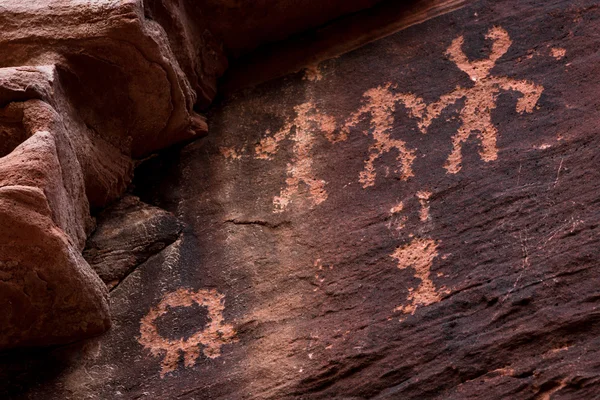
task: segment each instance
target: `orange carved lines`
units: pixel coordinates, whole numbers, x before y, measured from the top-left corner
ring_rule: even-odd
[[[147,315],[142,318],[140,329],[141,337],[137,340],[155,356],[164,355],[162,364],[161,377],[170,372],[174,371],[177,367],[181,354],[183,354],[185,367],[192,367],[200,356],[201,344],[203,348],[203,354],[209,358],[217,358],[220,354],[222,345],[236,341],[233,326],[224,323],[223,316],[224,307],[223,302],[224,295],[220,294],[215,290],[200,290],[195,292],[188,289],[179,289],[174,292],[165,295],[160,303],[149,311]],[[161,316],[169,312],[169,308],[182,307],[190,307],[194,303],[207,308],[210,321],[205,328],[192,335],[187,339],[170,339],[162,337],[159,333],[155,322]]]
[[[415,270],[415,277],[421,281],[417,289],[411,289],[408,297],[409,305],[396,307],[395,311],[399,311],[412,314],[416,311],[417,306],[426,306],[438,302],[441,298],[430,278],[432,264],[434,260],[438,255],[437,249],[438,245],[435,240],[429,239],[419,238],[398,249],[390,256],[398,261],[398,269],[403,269],[411,267]]]
[[[327,199],[328,195],[325,189],[326,182],[315,177],[312,166],[313,161],[311,152],[315,141],[317,131],[323,132],[327,135],[332,135],[336,128],[335,119],[319,112],[315,105],[311,101],[295,107],[296,117],[285,124],[283,128],[271,136],[264,137],[254,150],[258,159],[271,159],[278,151],[280,142],[287,138],[293,141],[293,160],[287,166],[287,172],[286,187],[273,200],[276,212],[283,212],[293,200],[293,196],[298,194],[302,182],[308,186],[308,197],[313,205],[318,205]]]
[[[371,89],[365,92],[364,96],[367,100],[365,105],[352,115],[346,123],[343,129],[346,137],[350,129],[358,124],[363,116],[370,114],[371,118],[372,135],[375,142],[370,148],[370,157],[366,160],[364,169],[360,174],[359,182],[366,188],[374,185],[376,176],[374,163],[382,155],[394,149],[399,153],[397,159],[401,166],[400,176],[402,180],[406,180],[414,175],[412,169],[412,163],[416,157],[414,149],[409,149],[403,140],[392,138],[390,134],[393,126],[396,103],[400,102],[408,108],[412,116],[418,117],[425,110],[425,105],[422,100],[411,94],[391,93],[391,83],[386,85]]]
[[[517,102],[516,109],[519,113],[532,113],[544,89],[540,84],[490,74],[500,58],[508,51],[512,42],[507,32],[501,27],[492,27],[485,36],[493,42],[489,56],[485,59],[470,61],[463,51],[464,37],[460,36],[453,40],[446,52],[451,61],[462,71],[468,75],[473,83],[471,87],[458,87],[449,93],[443,95],[436,101],[428,104],[421,98],[411,93],[399,93],[391,82],[365,91],[363,103],[337,130],[335,118],[318,109],[312,101],[294,107],[295,116],[286,122],[282,128],[273,134],[269,132],[255,148],[255,156],[260,159],[270,160],[278,151],[282,141],[289,138],[293,143],[293,159],[287,166],[286,186],[273,200],[276,213],[284,211],[299,193],[303,184],[308,188],[307,196],[312,206],[319,205],[328,198],[325,181],[316,177],[313,168],[312,150],[318,133],[323,134],[332,144],[347,140],[350,130],[360,124],[363,119],[369,118],[369,134],[373,139],[363,170],[359,173],[359,181],[365,189],[375,185],[377,174],[375,162],[384,155],[393,151],[397,152],[397,173],[403,181],[414,176],[413,163],[416,158],[416,149],[410,148],[404,140],[392,136],[397,106],[402,104],[411,118],[415,119],[419,130],[424,134],[447,107],[464,100],[459,116],[461,125],[452,136],[452,149],[444,165],[448,174],[456,174],[462,169],[462,150],[464,143],[473,135],[480,141],[480,158],[487,163],[498,158],[497,140],[498,132],[492,121],[492,112],[496,107],[499,94],[503,91],[517,92],[521,95]],[[239,153],[226,149],[223,154],[230,159],[240,159]]]
[[[543,91],[543,87],[524,80],[517,80],[505,77],[490,76],[491,70],[496,64],[497,60],[505,54],[512,43],[507,32],[498,26],[489,30],[485,37],[494,41],[490,56],[485,60],[469,61],[462,49],[464,41],[464,36],[457,37],[449,47],[446,53],[459,69],[466,73],[475,84],[469,88],[457,87],[454,91],[441,97],[439,101],[428,105],[420,123],[421,130],[424,134],[434,119],[438,117],[445,108],[464,98],[465,103],[460,113],[461,126],[452,138],[452,151],[444,167],[448,172],[454,174],[460,171],[462,164],[462,147],[465,141],[474,133],[481,142],[480,156],[484,162],[496,160],[498,151],[496,145],[498,132],[491,120],[491,112],[496,108],[498,96],[501,90],[519,92],[523,96],[518,100],[516,108],[519,113],[532,112]]]

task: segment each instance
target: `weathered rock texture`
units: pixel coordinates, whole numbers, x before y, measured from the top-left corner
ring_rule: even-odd
[[[102,399],[111,398],[264,399],[596,399],[600,395],[598,221],[600,200],[597,123],[600,65],[598,52],[600,9],[596,1],[483,0],[302,72],[228,98],[210,112],[211,136],[150,160],[140,167],[135,187],[142,201],[162,207],[187,224],[180,238],[134,271],[110,293],[114,326],[107,334],[86,343],[20,358],[5,355],[0,371],[6,398]],[[18,123],[9,126],[20,133]]]
[[[100,333],[110,325],[106,290],[81,256],[83,246],[94,225],[89,211],[96,212],[119,199],[131,181],[134,161],[173,144],[197,139],[207,133],[206,118],[196,112],[208,108],[217,93],[217,81],[228,65],[228,57],[238,57],[251,51],[262,43],[282,39],[335,18],[374,5],[378,0],[335,1],[326,3],[269,1],[249,6],[230,2],[205,2],[161,0],[76,0],[39,0],[33,1],[7,0],[0,4],[0,198],[3,203],[0,237],[0,299],[7,310],[1,321],[0,349],[21,346],[61,344]],[[162,246],[173,241],[177,223],[154,210],[156,221],[151,217],[138,227],[148,230],[143,238],[125,230],[115,237],[109,237],[116,231],[104,220],[86,253],[102,279],[113,284]],[[126,210],[136,215],[123,218],[127,224],[141,215],[136,211]],[[153,226],[155,222],[170,226]],[[56,254],[57,259],[43,255]]]
[[[92,268],[109,287],[114,287],[137,266],[145,261],[151,256],[159,252],[169,245],[176,241],[183,229],[182,224],[171,214],[159,208],[142,203],[139,199],[133,196],[125,196],[119,202],[103,211],[97,218],[97,228],[93,234],[88,240],[83,255]]]
[[[87,236],[94,227],[89,210],[103,207],[120,197],[131,180],[133,169],[132,157],[139,157],[174,143],[190,139],[206,132],[206,119],[192,111],[197,97],[186,74],[181,69],[169,46],[166,33],[158,24],[144,18],[142,5],[138,1],[104,2],[8,1],[0,5],[0,139],[0,199],[2,203],[0,226],[0,303],[6,307],[1,317],[0,348],[63,343],[100,333],[110,326],[106,288],[81,255]]]
[[[0,317],[0,349],[17,345],[51,344],[102,332],[110,325],[107,297],[102,283],[81,257],[86,235],[92,226],[81,169],[61,118],[50,105],[40,100],[30,100],[12,103],[0,111],[3,131],[24,141],[6,155],[0,159],[0,271],[0,302],[4,310]],[[11,147],[16,143],[7,141]]]
[[[306,5],[295,11],[288,4],[264,4],[249,18],[241,19],[241,8],[207,3],[200,7],[185,3],[150,1],[103,2],[9,1],[2,4],[0,46],[0,91],[1,109],[0,187],[3,204],[0,243],[2,302],[7,305],[0,334],[0,348],[63,343],[102,332],[110,325],[105,289],[80,255],[86,238],[94,227],[89,210],[102,208],[119,197],[130,182],[132,171],[132,160],[169,145],[196,137],[207,130],[205,119],[192,110],[208,106],[216,92],[216,82],[227,64],[222,45],[231,53],[247,51],[275,32],[282,37],[340,14],[365,7],[372,2],[346,2],[345,8],[337,9],[333,3],[319,14]],[[106,283],[114,284],[150,255],[174,240],[181,229],[174,219],[165,213],[130,203],[125,209],[122,203],[104,215],[86,253],[95,270]],[[224,43],[218,42],[200,21],[217,14],[221,17],[237,16],[229,21],[232,25],[219,28],[212,17],[211,28]],[[265,24],[261,9],[276,12],[275,24]],[[115,224],[126,224],[121,231]]]

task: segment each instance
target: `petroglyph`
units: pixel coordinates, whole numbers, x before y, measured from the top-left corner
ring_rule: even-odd
[[[409,149],[403,140],[391,138],[391,133],[394,122],[394,114],[396,110],[396,103],[401,102],[408,109],[410,116],[420,118],[426,106],[421,99],[412,94],[392,93],[392,83],[387,84],[368,90],[363,95],[368,99],[365,104],[349,118],[342,130],[346,138],[351,128],[359,124],[363,116],[370,116],[372,135],[375,142],[369,149],[370,155],[360,176],[359,180],[365,188],[375,185],[376,176],[375,161],[383,155],[395,149],[398,153],[397,159],[400,164],[400,171],[396,171],[404,181],[413,176],[412,164],[416,157],[414,149]]]
[[[156,357],[164,355],[162,363],[161,378],[176,369],[181,355],[183,355],[185,367],[192,367],[200,356],[201,345],[203,354],[209,358],[219,357],[221,353],[221,347],[225,344],[235,342],[235,332],[232,326],[224,323],[223,316],[224,305],[223,301],[224,295],[220,294],[215,289],[194,291],[183,288],[166,295],[156,307],[151,309],[147,315],[142,318],[140,329],[141,337],[137,340]],[[191,307],[195,303],[207,309],[209,321],[205,328],[192,335],[187,339],[169,339],[161,336],[158,331],[155,322],[161,316],[169,312],[172,307]]]
[[[320,258],[315,261],[313,265],[316,270],[314,277],[315,277],[315,284],[318,286],[312,291],[317,291],[326,280],[326,274],[328,270],[334,270],[334,264],[324,264]]]
[[[557,60],[559,60],[565,57],[566,53],[566,49],[562,48],[552,48],[550,52],[551,56]]]
[[[326,182],[314,176],[313,167],[312,150],[318,133],[324,133],[328,138],[332,138],[336,127],[335,119],[320,112],[312,102],[307,102],[293,108],[297,116],[284,124],[283,128],[271,136],[264,137],[255,148],[256,158],[270,160],[278,152],[280,144],[284,139],[289,138],[293,143],[293,161],[287,165],[287,172],[286,187],[273,200],[276,212],[283,212],[293,200],[294,196],[298,194],[302,183],[308,187],[308,198],[313,206],[320,204],[327,199]]]
[[[391,208],[390,211],[391,214],[396,214],[402,212],[404,208],[404,204],[403,202],[399,202],[399,203]]]
[[[421,122],[420,127],[423,133],[440,114],[444,109],[460,100],[465,98],[465,102],[460,114],[461,125],[452,139],[453,149],[445,165],[447,172],[454,174],[459,172],[462,166],[462,148],[465,141],[474,133],[481,142],[480,155],[483,161],[488,162],[497,159],[498,150],[496,145],[498,132],[491,120],[491,113],[496,107],[498,96],[502,90],[518,92],[522,94],[517,103],[516,110],[520,113],[532,113],[543,91],[543,87],[528,81],[490,75],[492,69],[500,58],[507,52],[512,42],[507,32],[502,27],[492,27],[485,37],[493,41],[490,58],[471,62],[463,52],[464,37],[460,36],[452,42],[446,53],[459,69],[466,73],[475,84],[469,88],[457,87],[454,91],[441,97],[439,101],[428,105]]]
[[[430,278],[432,264],[434,260],[438,255],[437,248],[438,244],[434,239],[416,238],[406,245],[397,249],[391,256],[398,261],[398,269],[405,269],[410,267],[415,270],[415,277],[421,281],[417,289],[409,289],[410,292],[408,298],[409,304],[404,306],[397,307],[394,311],[400,311],[406,314],[414,314],[418,306],[426,306],[442,300]]]
[[[463,51],[464,37],[460,36],[453,40],[446,53],[459,69],[467,74],[474,83],[468,88],[458,87],[453,91],[440,97],[438,101],[428,104],[421,98],[411,93],[396,92],[396,86],[390,83],[367,90],[364,94],[364,104],[346,120],[341,129],[337,129],[335,118],[323,112],[311,101],[299,105],[294,108],[295,117],[287,121],[281,129],[274,133],[267,131],[265,136],[254,148],[257,159],[270,160],[278,153],[281,142],[287,139],[293,142],[293,157],[286,170],[286,185],[273,200],[275,212],[284,212],[295,199],[305,197],[313,207],[323,203],[328,197],[325,181],[316,177],[313,170],[312,151],[318,134],[323,134],[332,144],[347,140],[350,130],[360,124],[365,118],[369,118],[370,130],[364,133],[372,135],[374,142],[369,149],[369,155],[358,178],[363,188],[374,186],[377,176],[375,162],[388,152],[397,152],[397,168],[393,171],[404,181],[414,176],[413,163],[416,158],[416,149],[410,148],[404,140],[392,137],[398,102],[403,105],[411,118],[416,120],[418,128],[423,135],[446,108],[464,99],[459,116],[461,124],[452,138],[452,149],[444,166],[448,173],[455,174],[462,169],[462,149],[465,142],[473,135],[480,141],[480,158],[487,163],[498,158],[497,138],[498,132],[492,121],[492,112],[496,107],[499,94],[504,90],[520,93],[515,110],[520,113],[532,113],[543,91],[543,86],[524,80],[519,80],[501,76],[492,76],[491,71],[499,60],[510,48],[512,42],[507,32],[502,27],[492,27],[485,36],[493,42],[489,57],[480,60],[470,61]],[[222,155],[230,160],[241,160],[241,153],[232,148],[221,148]],[[426,198],[421,198],[421,220],[425,222],[429,218]],[[318,80],[311,78],[319,68],[314,66],[307,69],[305,79]],[[553,49],[551,53],[557,57],[564,57],[563,49]]]
[[[313,82],[317,82],[322,80],[323,79],[323,75],[319,67],[319,65],[309,65],[309,66],[305,68],[305,74],[303,78],[305,80],[307,80]]]
[[[420,215],[420,219],[423,223],[424,222],[428,221],[430,218],[430,213],[429,198],[431,197],[432,193],[427,191],[420,191],[418,192],[417,192],[416,196],[419,200],[421,206]]]
[[[404,208],[404,202],[400,201],[400,202],[391,208],[390,211],[391,216],[387,226],[390,230],[394,229],[397,233],[398,232],[404,229],[408,220],[408,217],[404,215],[401,216],[397,215],[403,212]]]
[[[231,160],[239,160],[243,157],[242,156],[235,148],[224,147],[220,147],[220,149],[219,149],[221,153],[226,159]]]

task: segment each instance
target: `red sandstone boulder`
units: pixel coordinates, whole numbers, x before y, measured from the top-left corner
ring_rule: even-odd
[[[12,103],[0,112],[1,127],[7,127],[23,141],[7,155],[0,159],[0,276],[0,301],[5,311],[1,316],[0,349],[17,346],[58,344],[104,332],[110,325],[107,292],[101,281],[80,255],[87,235],[93,226],[85,193],[84,180],[75,152],[62,121],[50,105],[38,100],[31,100],[23,103]]]

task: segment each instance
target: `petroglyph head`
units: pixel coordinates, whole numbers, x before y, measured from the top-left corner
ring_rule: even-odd
[[[485,37],[493,41],[492,49],[488,58],[482,60],[470,61],[464,53],[462,49],[464,42],[464,36],[460,36],[453,41],[446,53],[449,57],[463,72],[467,73],[472,80],[476,82],[488,76],[498,60],[506,53],[511,46],[512,42],[507,31],[500,27],[493,27],[488,32]]]

